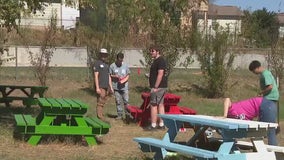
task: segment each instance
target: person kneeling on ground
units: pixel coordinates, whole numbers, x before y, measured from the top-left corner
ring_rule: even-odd
[[[246,120],[252,120],[257,117],[258,117],[259,121],[264,122],[276,123],[277,109],[274,104],[270,104],[274,102],[268,100],[264,97],[254,97],[248,99],[232,103],[230,99],[231,98],[225,98],[224,103],[224,112],[223,116],[229,118],[241,119]],[[275,128],[268,130],[268,144],[271,145],[277,145],[276,130]]]

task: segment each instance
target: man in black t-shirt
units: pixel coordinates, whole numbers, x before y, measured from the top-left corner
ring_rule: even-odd
[[[150,98],[151,110],[151,124],[152,125],[147,128],[148,130],[157,129],[164,129],[165,127],[162,119],[157,116],[158,112],[159,114],[163,114],[165,113],[164,104],[164,96],[166,92],[168,85],[167,87],[167,82],[166,67],[167,67],[165,59],[161,56],[161,51],[159,47],[157,46],[153,46],[150,48],[150,52],[153,59],[153,62],[150,69],[149,81],[151,90]]]
[[[108,53],[106,49],[102,48],[100,51],[100,59],[95,62],[94,69],[94,77],[95,85],[97,96],[97,109],[96,107],[97,116],[98,118],[104,120],[105,122],[103,111],[104,104],[106,103],[107,99],[108,91],[110,91],[113,93],[112,83],[111,80],[109,72],[109,67],[107,63],[105,62],[108,56]]]

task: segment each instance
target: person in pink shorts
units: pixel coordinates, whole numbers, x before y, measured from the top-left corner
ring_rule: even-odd
[[[277,108],[273,106],[276,106],[270,104],[275,102],[268,100],[264,97],[255,97],[244,100],[243,100],[236,102],[231,102],[230,98],[225,98],[224,103],[224,112],[223,116],[229,118],[241,119],[246,120],[253,120],[254,118],[258,118],[258,121],[265,122],[276,123],[275,118],[277,114]],[[273,130],[268,132],[268,144],[271,145],[277,145],[277,140],[276,136],[275,129],[271,129]]]

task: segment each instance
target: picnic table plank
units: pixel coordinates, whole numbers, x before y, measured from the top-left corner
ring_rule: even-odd
[[[74,107],[74,109],[77,108],[75,109],[79,109],[82,107],[77,103],[75,102],[71,99],[64,99],[64,101],[65,101],[71,105],[73,109]]]
[[[274,152],[268,152],[268,148],[267,145],[264,145],[263,136],[267,134],[267,129],[274,128],[278,125],[275,123],[257,122],[253,122],[246,120],[234,120],[227,118],[223,118],[210,116],[200,115],[170,115],[162,114],[158,116],[164,120],[164,124],[167,126],[168,130],[163,139],[160,140],[153,138],[144,137],[134,138],[134,141],[138,142],[140,146],[142,151],[147,152],[156,152],[154,158],[155,159],[161,159],[165,158],[166,154],[165,150],[169,150],[189,155],[192,155],[198,159],[235,160],[256,160],[254,159],[263,160],[276,160]],[[218,141],[219,145],[216,153],[214,150],[214,157],[208,157],[211,155],[206,155],[207,151],[212,152],[210,149],[210,141],[203,142],[205,132],[209,127],[217,130],[221,129],[221,141]],[[189,143],[178,143],[174,141],[177,135],[178,130],[181,126],[180,123],[189,123],[195,125],[194,129],[195,133],[189,140],[184,142],[191,142]],[[257,150],[254,152],[241,152],[237,149],[235,141],[239,138],[248,138],[252,139],[253,148]],[[198,148],[188,148],[184,150],[187,145],[192,145]],[[200,141],[202,143],[200,147],[199,145]]]

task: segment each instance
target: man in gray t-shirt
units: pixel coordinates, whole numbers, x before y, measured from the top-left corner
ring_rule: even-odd
[[[123,63],[124,56],[123,53],[119,53],[118,52],[116,61],[110,65],[110,67],[109,72],[112,80],[112,84],[114,91],[115,99],[117,110],[117,118],[115,119],[122,119],[125,113],[125,111],[129,101],[128,82],[130,72],[129,68],[127,64]]]
[[[97,117],[105,121],[103,110],[104,104],[106,103],[107,99],[108,91],[109,91],[113,92],[112,83],[111,85],[111,80],[109,72],[109,67],[105,62],[108,56],[108,53],[106,49],[102,48],[100,51],[100,59],[95,62],[94,67],[94,77],[95,85],[97,96],[97,108],[96,106]]]

